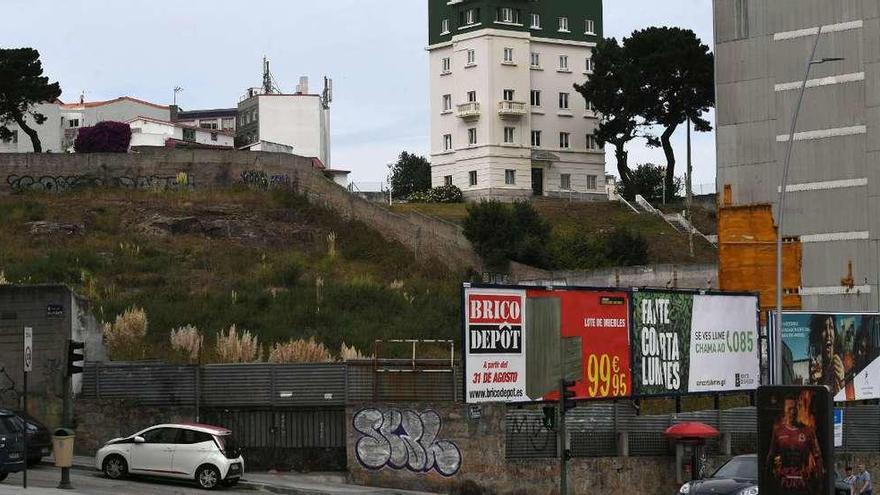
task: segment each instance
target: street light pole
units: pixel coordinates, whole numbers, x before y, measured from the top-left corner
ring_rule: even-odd
[[[799,97],[794,113],[790,130],[786,155],[779,189],[776,249],[776,302],[775,323],[773,331],[774,353],[774,363],[771,384],[780,384],[781,376],[781,369],[780,348],[782,327],[783,269],[783,260],[782,255],[785,194],[787,188],[788,176],[795,132],[798,118],[812,66],[831,61],[843,60],[843,58],[835,57],[816,59],[816,52],[822,33],[822,26],[819,25],[811,54],[806,63],[805,74],[801,85]]]

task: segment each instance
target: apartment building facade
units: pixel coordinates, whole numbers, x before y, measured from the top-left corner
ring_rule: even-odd
[[[794,138],[782,236],[799,240],[802,248],[800,296],[804,310],[877,310],[880,306],[878,283],[880,276],[880,129],[880,9],[880,2],[871,0],[714,0],[717,103],[717,185],[720,198],[727,192],[732,205],[773,204],[774,221],[779,221],[778,195],[792,120],[807,62],[818,36],[817,59],[844,56],[845,60],[813,64]]]
[[[432,183],[434,187],[449,184],[457,185],[469,199],[492,198],[508,200],[536,196],[562,196],[580,199],[605,199],[605,158],[593,135],[598,119],[588,103],[574,88],[574,84],[583,83],[592,72],[591,52],[602,33],[602,0],[429,0],[429,33]]]

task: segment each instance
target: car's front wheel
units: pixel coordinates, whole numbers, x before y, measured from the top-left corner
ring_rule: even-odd
[[[209,466],[203,466],[196,472],[196,480],[199,486],[204,489],[209,490],[216,488],[220,483],[221,479],[219,470],[216,467],[208,465]]]
[[[103,473],[109,478],[114,480],[124,478],[127,473],[127,464],[124,458],[119,455],[111,455],[106,458],[103,463]]]

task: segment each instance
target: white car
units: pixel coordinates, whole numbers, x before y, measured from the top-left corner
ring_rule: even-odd
[[[244,471],[244,461],[230,431],[225,428],[200,424],[164,424],[151,427],[127,437],[110,440],[96,453],[95,464],[109,479],[120,479],[129,474],[135,474],[193,480],[203,489],[214,489],[220,485],[231,486],[238,482]]]

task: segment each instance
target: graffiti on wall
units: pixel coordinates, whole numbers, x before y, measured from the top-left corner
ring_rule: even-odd
[[[125,176],[113,177],[106,180],[98,177],[87,175],[53,176],[39,176],[41,177],[11,175],[7,176],[7,183],[14,192],[32,191],[39,191],[62,192],[79,189],[98,187],[111,187],[131,189],[156,190],[195,190],[195,183],[192,177],[184,173],[172,176],[162,176],[156,175],[129,177]]]
[[[289,175],[283,174],[270,175],[263,171],[255,170],[246,170],[241,173],[241,182],[249,187],[253,189],[266,190],[278,188],[286,188],[291,186],[291,180]]]
[[[393,469],[408,469],[412,471],[426,473],[433,470],[445,476],[452,476],[458,472],[462,463],[461,451],[453,441],[438,439],[442,424],[441,418],[437,412],[430,410],[420,413],[409,410],[402,411],[393,409],[382,411],[377,409],[369,408],[359,411],[353,418],[353,428],[361,435],[355,446],[356,458],[366,469],[377,470],[387,467]]]

